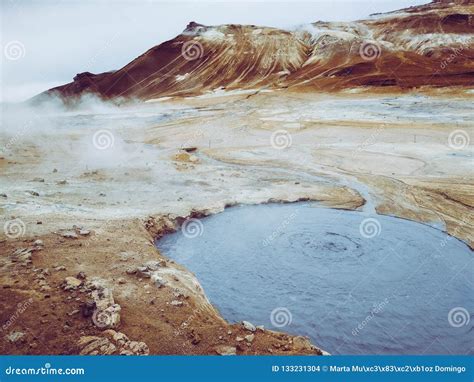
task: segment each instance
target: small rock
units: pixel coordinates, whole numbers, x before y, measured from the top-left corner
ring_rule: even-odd
[[[131,275],[136,273],[137,271],[137,269],[135,268],[128,268],[126,271],[127,274]]]
[[[39,247],[37,246],[42,246],[44,245],[42,240],[38,240],[40,239],[36,240],[35,240],[33,244],[33,245]]]
[[[33,190],[26,190],[25,192],[33,196],[39,196],[41,195],[37,192]]]
[[[76,275],[76,277],[77,279],[84,280],[86,279],[86,275],[85,272],[81,271]]]
[[[153,274],[151,278],[151,279],[155,284],[158,288],[160,288],[166,285],[166,282],[162,277],[155,274]]]
[[[237,336],[236,339],[237,342],[240,342],[244,340],[244,338],[240,336]]]
[[[78,309],[76,309],[68,313],[69,316],[72,316],[80,312],[80,310]]]
[[[225,356],[230,355],[236,355],[236,351],[237,351],[236,347],[224,345],[220,345],[216,347],[215,350],[217,354]]]
[[[45,182],[44,178],[36,177],[32,180],[35,182],[40,182],[44,183]]]
[[[125,284],[126,282],[127,281],[123,278],[120,278],[117,280],[118,284]]]
[[[98,194],[100,195],[98,196],[105,197],[106,195],[106,194],[102,192]]]
[[[174,306],[182,306],[183,304],[183,302],[182,301],[174,300],[169,303]]]
[[[58,266],[54,268],[52,268],[56,271],[65,271],[66,269],[66,267],[64,266]]]
[[[163,262],[157,261],[148,261],[148,262],[143,265],[149,270],[152,271],[157,271],[163,264]]]
[[[84,236],[88,236],[90,233],[90,231],[88,230],[83,229],[79,230],[79,235]]]
[[[253,342],[253,341],[255,337],[255,335],[253,334],[249,334],[251,335],[246,335],[245,338],[246,341],[249,342]]]
[[[136,273],[141,277],[145,278],[149,278],[151,277],[151,273],[149,272],[148,268],[144,266],[141,266],[136,268]]]
[[[7,194],[3,193],[0,193],[0,197],[7,198]]]
[[[251,331],[251,332],[255,332],[256,331],[256,327],[251,323],[247,321],[242,321],[242,324],[245,329]]]
[[[68,183],[67,180],[61,180],[57,182],[57,185],[66,185]]]
[[[83,317],[87,318],[92,316],[94,311],[96,307],[96,303],[94,301],[90,300],[89,300],[85,302],[80,306],[81,313]]]
[[[77,239],[78,237],[77,233],[74,231],[63,231],[59,233],[62,237],[70,239]]]
[[[21,340],[25,335],[25,333],[18,331],[14,331],[7,335],[7,339],[12,343],[15,343]]]
[[[53,170],[53,173],[57,173],[58,171],[55,167]]]
[[[64,284],[63,289],[67,291],[70,290],[74,290],[78,288],[82,283],[82,281],[74,277],[66,277],[64,281]]]

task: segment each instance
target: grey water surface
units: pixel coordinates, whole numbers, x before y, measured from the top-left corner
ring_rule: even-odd
[[[474,309],[473,253],[466,244],[430,226],[393,217],[314,207],[307,203],[231,207],[219,214],[193,222],[182,230],[164,237],[156,244],[164,255],[185,266],[197,276],[210,300],[227,320],[234,322],[245,320],[272,329],[308,336],[314,344],[333,354],[472,354],[474,331],[470,314]]]

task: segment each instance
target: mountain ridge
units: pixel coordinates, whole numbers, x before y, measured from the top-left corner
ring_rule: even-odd
[[[48,90],[39,96],[52,95],[67,99],[91,93],[105,99],[132,98],[142,100],[167,96],[190,96],[220,89],[275,89],[290,88],[297,91],[330,91],[362,86],[406,88],[425,86],[445,87],[450,86],[474,86],[474,0],[459,0],[455,2],[438,1],[383,14],[374,14],[367,19],[350,22],[329,22],[319,21],[290,30],[250,25],[229,24],[214,26],[208,26],[191,21],[180,35],[153,47],[118,70],[96,74],[85,72],[77,74],[71,83]]]

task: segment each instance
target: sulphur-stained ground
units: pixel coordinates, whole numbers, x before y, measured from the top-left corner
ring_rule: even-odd
[[[396,216],[430,224],[466,242],[472,249],[473,205],[472,95],[465,91],[446,93],[374,94],[349,92],[337,94],[248,91],[180,99],[167,99],[118,108],[89,99],[77,110],[64,110],[56,105],[39,108],[13,107],[5,109],[1,134],[0,243],[0,353],[7,354],[320,354],[325,344],[310,344],[306,339],[255,327],[250,323],[229,324],[222,319],[192,274],[155,249],[154,240],[167,232],[180,228],[185,218],[213,214],[233,204],[313,200],[315,206],[358,210]]]

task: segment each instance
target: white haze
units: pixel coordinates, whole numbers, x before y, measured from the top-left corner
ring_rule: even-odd
[[[48,88],[69,82],[76,73],[87,71],[95,73],[120,68],[151,47],[178,35],[190,21],[211,25],[232,23],[264,25],[290,29],[297,25],[321,20],[334,21],[347,21],[365,18],[372,13],[389,11],[428,2],[424,0],[349,1],[337,0],[295,2],[245,1],[183,2],[141,1],[5,1],[1,2],[1,26],[2,52],[10,41],[19,41],[24,48],[19,59],[9,60],[2,56],[0,101],[22,101]]]

